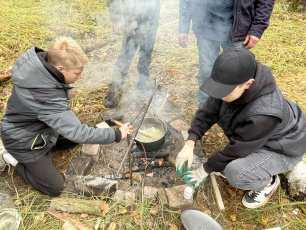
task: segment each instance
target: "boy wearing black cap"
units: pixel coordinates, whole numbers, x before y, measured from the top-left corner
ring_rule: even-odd
[[[249,190],[244,196],[242,201],[243,205],[249,208],[256,208],[266,204],[279,185],[279,179],[278,174],[284,173],[292,169],[302,159],[306,149],[306,124],[304,115],[300,108],[294,103],[285,99],[276,84],[273,75],[268,67],[256,61],[254,55],[248,50],[244,48],[231,48],[224,51],[217,59],[214,65],[211,76],[204,84],[202,88],[210,97],[204,105],[197,112],[192,122],[188,140],[176,159],[176,166],[179,173],[183,171],[183,166],[186,161],[189,169],[193,159],[193,150],[195,141],[200,139],[211,126],[216,123],[222,128],[229,141],[228,145],[224,149],[213,154],[203,166],[197,169],[188,171],[184,176],[185,181],[198,187],[206,178],[210,172],[222,172],[232,186],[245,190]]]

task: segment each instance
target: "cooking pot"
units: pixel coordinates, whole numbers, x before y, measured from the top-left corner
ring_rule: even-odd
[[[165,137],[167,132],[167,125],[161,120],[157,118],[150,117],[146,118],[145,118],[141,126],[135,139],[136,144],[141,151],[149,152],[156,151],[161,148],[165,141]],[[150,136],[150,132],[143,132],[146,130],[153,130],[153,129],[157,130],[159,135],[157,136]],[[142,137],[146,137],[145,139]]]

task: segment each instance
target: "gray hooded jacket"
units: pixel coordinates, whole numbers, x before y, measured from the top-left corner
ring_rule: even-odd
[[[56,143],[58,136],[60,135],[76,143],[108,144],[114,142],[116,138],[115,130],[111,128],[107,129],[93,128],[81,123],[74,113],[70,109],[68,105],[68,98],[67,93],[70,88],[69,86],[57,80],[44,66],[38,56],[38,53],[44,51],[37,48],[31,48],[18,58],[12,70],[13,89],[7,105],[7,110],[4,116],[1,126],[1,135],[4,145],[8,152],[14,156],[19,162],[26,163],[35,161],[45,154],[49,152]]]

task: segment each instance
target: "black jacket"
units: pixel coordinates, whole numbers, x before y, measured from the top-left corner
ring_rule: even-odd
[[[227,103],[219,99],[209,98],[207,102],[202,108],[198,110],[189,131],[189,139],[194,140],[199,140],[211,126],[216,123],[222,128],[230,143],[222,150],[210,157],[204,166],[207,171],[223,171],[227,164],[236,159],[244,157],[262,148],[292,157],[298,157],[303,155],[306,150],[306,124],[304,115],[297,105],[285,99],[276,85],[272,74],[268,68],[262,64],[258,64],[257,72],[255,78],[255,84],[248,90],[237,100],[231,103]]]
[[[269,24],[269,20],[272,13],[273,8],[275,1],[273,0],[234,0],[233,19],[233,24],[231,32],[231,40],[234,42],[243,41],[248,34],[253,35],[260,38]],[[199,24],[204,15],[200,8],[196,5],[200,2],[205,0],[180,0],[180,33],[188,33],[190,28],[191,20],[193,23],[193,29],[196,34],[201,34],[201,26]],[[213,18],[216,16],[212,16],[212,20]]]

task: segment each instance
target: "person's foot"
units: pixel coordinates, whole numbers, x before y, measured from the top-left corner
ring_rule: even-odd
[[[4,171],[7,164],[6,163],[3,158],[3,156],[6,151],[4,147],[1,138],[0,141],[0,172],[3,172]]]
[[[186,230],[199,230],[203,229],[208,230],[220,230],[224,229],[220,226],[220,224],[216,222],[213,218],[208,215],[197,210],[189,209],[188,210],[184,210],[181,215],[181,221],[183,225]]]
[[[277,175],[272,177],[272,180],[270,184],[260,191],[256,192],[254,191],[250,191],[246,192],[242,200],[242,204],[246,207],[252,209],[260,207],[266,204],[277,189],[280,183],[279,177]]]
[[[0,172],[3,172],[5,170],[6,166],[13,166],[15,167],[18,163],[18,162],[11,154],[7,152],[7,150],[5,149],[1,139],[0,140]]]
[[[108,108],[115,108],[119,103],[120,98],[121,94],[121,92],[120,88],[115,86],[114,84],[110,84],[108,90],[105,100],[105,106]]]

